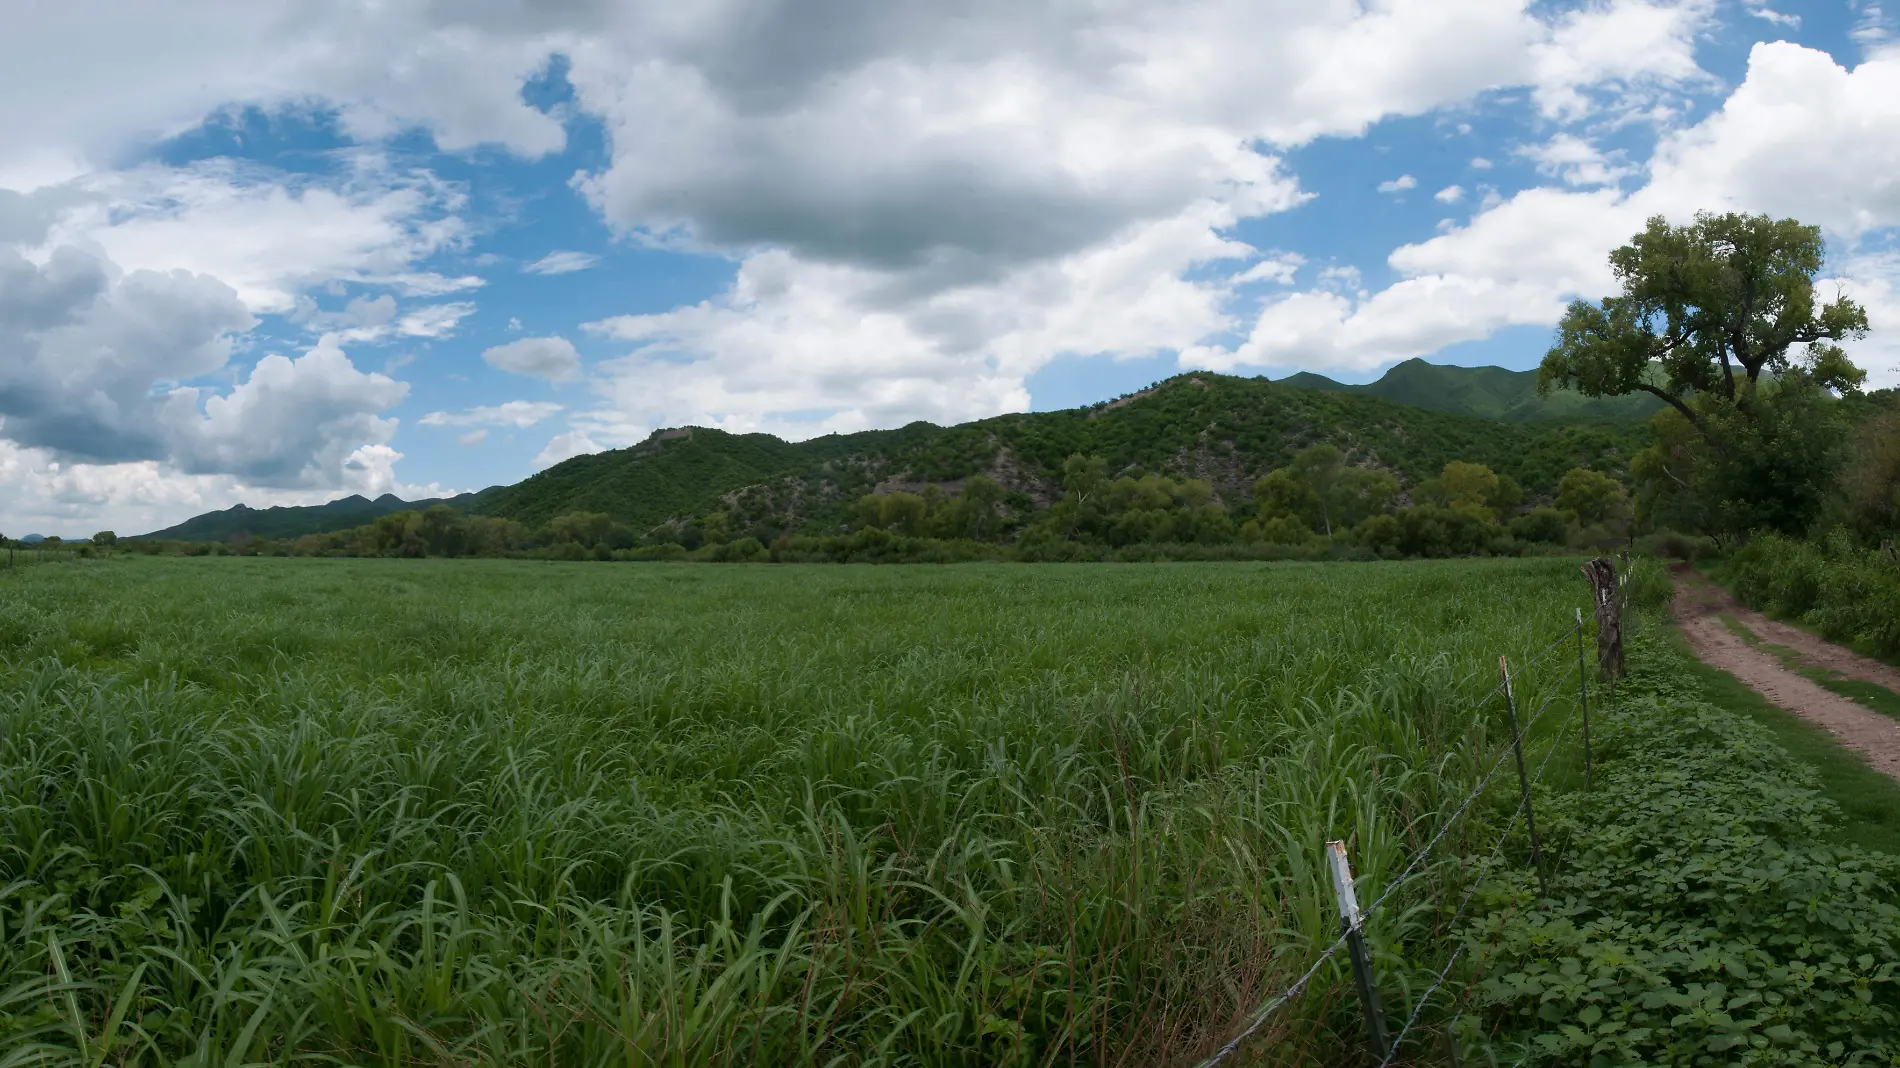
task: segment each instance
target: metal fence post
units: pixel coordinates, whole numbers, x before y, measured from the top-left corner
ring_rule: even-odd
[[[1577,652],[1582,720],[1582,742],[1585,764],[1586,791],[1593,789],[1593,763],[1589,729],[1590,721],[1583,635],[1584,626],[1580,607],[1576,611],[1577,639]]]
[[[1530,785],[1522,750],[1522,736],[1516,711],[1514,693],[1506,659],[1500,656],[1500,667],[1509,715],[1516,766],[1520,778],[1521,794],[1531,846],[1532,861],[1538,880],[1542,897],[1549,897],[1548,884],[1541,858],[1541,850],[1535,824]]]
[[[1343,841],[1327,842],[1329,862],[1358,992],[1367,1022],[1369,1042],[1375,1055],[1383,1059],[1389,1054],[1389,1043],[1383,1011],[1373,976],[1371,961],[1361,927],[1362,917],[1356,900],[1350,868]]]

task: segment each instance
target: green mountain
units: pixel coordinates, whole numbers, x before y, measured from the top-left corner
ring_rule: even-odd
[[[373,500],[357,494],[317,506],[278,506],[255,510],[240,503],[226,510],[204,513],[175,526],[137,537],[189,541],[227,541],[236,536],[253,535],[270,539],[286,539],[311,534],[350,529],[373,522],[378,516],[445,503],[460,510],[470,510],[483,495],[477,493],[408,502],[388,493]]]
[[[1111,474],[1140,471],[1208,479],[1229,502],[1246,498],[1253,482],[1309,444],[1331,441],[1364,463],[1391,469],[1407,487],[1435,474],[1451,459],[1478,461],[1517,479],[1532,496],[1550,494],[1564,471],[1588,463],[1617,470],[1647,435],[1635,420],[1579,422],[1548,420],[1514,422],[1406,405],[1360,391],[1330,391],[1200,372],[1180,375],[1138,393],[1083,409],[1006,415],[947,428],[919,422],[900,429],[825,436],[791,444],[763,434],[734,435],[699,427],[662,431],[637,446],[572,459],[512,486],[491,490],[473,510],[535,524],[572,511],[604,512],[641,531],[672,518],[726,510],[738,529],[820,531],[842,522],[859,496],[880,489],[942,487],[949,491],[970,474],[986,473],[1014,492],[1045,504],[1059,493],[1058,472],[1065,458],[1077,452],[1102,456]]]
[[[1493,366],[1469,368],[1431,364],[1416,358],[1395,365],[1375,382],[1357,385],[1344,384],[1311,372],[1301,372],[1279,380],[1280,384],[1323,391],[1361,393],[1427,409],[1459,413],[1508,422],[1548,420],[1630,419],[1645,418],[1664,407],[1662,400],[1646,394],[1592,399],[1569,390],[1558,390],[1544,398],[1536,394],[1537,371],[1513,371]]]
[[[441,501],[348,498],[315,508],[228,509],[145,536],[220,541],[239,533],[281,538],[349,529],[391,512],[445,502],[464,512],[512,519],[534,527],[570,512],[597,512],[642,531],[674,518],[727,511],[737,529],[822,531],[836,528],[864,493],[901,488],[921,491],[933,484],[952,490],[967,476],[986,473],[1031,502],[1047,503],[1059,493],[1058,471],[1071,453],[1100,455],[1111,473],[1149,472],[1208,479],[1229,503],[1245,499],[1253,482],[1307,445],[1328,441],[1352,453],[1356,462],[1390,469],[1407,488],[1457,459],[1484,463],[1516,479],[1533,497],[1550,495],[1563,471],[1584,464],[1618,470],[1648,435],[1639,419],[1650,405],[1605,406],[1593,401],[1535,398],[1533,372],[1439,367],[1415,359],[1368,386],[1346,386],[1312,374],[1277,382],[1197,372],[1177,376],[1137,393],[1082,409],[1006,415],[945,428],[928,423],[790,442],[765,434],[736,435],[700,426],[665,430],[632,447],[572,458],[518,483]]]

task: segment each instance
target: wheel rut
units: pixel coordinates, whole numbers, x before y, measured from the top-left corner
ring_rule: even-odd
[[[1828,730],[1844,745],[1860,753],[1876,769],[1900,781],[1900,721],[1882,715],[1787,668],[1777,656],[1746,641],[1723,621],[1724,614],[1740,623],[1761,640],[1792,649],[1807,660],[1838,675],[1878,685],[1900,694],[1900,670],[1860,655],[1742,606],[1728,593],[1691,568],[1673,568],[1677,589],[1672,615],[1695,653],[1705,663],[1734,675],[1771,702]]]

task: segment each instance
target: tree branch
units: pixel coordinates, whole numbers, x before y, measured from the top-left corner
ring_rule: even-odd
[[[1713,444],[1714,440],[1710,434],[1703,419],[1675,395],[1647,383],[1638,383],[1638,388],[1659,397],[1683,415],[1706,441]]]

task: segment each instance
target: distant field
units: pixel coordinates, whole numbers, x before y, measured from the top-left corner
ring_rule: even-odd
[[[122,558],[0,573],[0,1047],[44,1046],[92,1063],[130,1061],[580,1064],[1175,1064],[1208,1052],[1338,933],[1321,844],[1343,837],[1375,893],[1505,736],[1499,703],[1473,704],[1493,684],[1498,654],[1521,660],[1565,631],[1584,596],[1572,561],[1500,560],[1348,565],[765,567],[563,565],[538,562]],[[1324,1063],[1356,1039],[1350,980],[1333,968],[1297,1006],[1287,1060]],[[1440,962],[1429,908],[1377,919],[1389,976],[1423,973]],[[1566,667],[1562,654],[1523,684],[1528,704]]]

